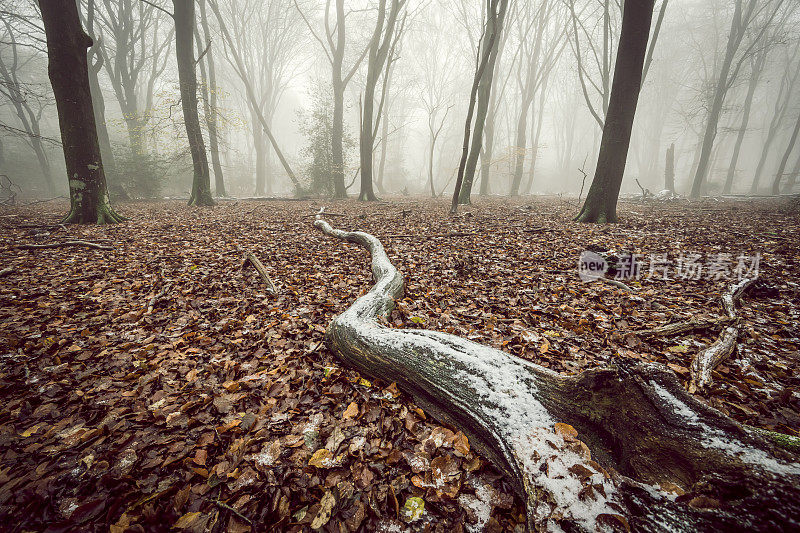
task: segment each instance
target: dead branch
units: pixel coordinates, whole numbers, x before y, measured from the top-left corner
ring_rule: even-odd
[[[689,386],[689,392],[693,393],[712,383],[711,372],[721,363],[730,357],[736,348],[740,328],[736,320],[736,304],[740,299],[745,290],[753,284],[757,278],[746,278],[729,288],[728,292],[722,296],[721,301],[728,318],[734,324],[725,328],[718,338],[712,345],[698,353],[690,365],[691,380]]]
[[[79,246],[103,250],[113,250],[114,246],[104,245],[99,243],[79,240],[74,240],[72,241],[66,241],[58,243],[32,244],[25,244],[16,246],[17,249],[46,249],[66,247],[74,247]]]
[[[261,262],[252,252],[248,252],[245,256],[242,266],[243,270],[248,264],[252,264],[259,273],[266,284],[268,292],[275,295],[277,291],[273,283],[264,266]]]
[[[9,275],[15,271],[14,267],[9,267],[4,269],[0,270],[0,278],[2,278]]]

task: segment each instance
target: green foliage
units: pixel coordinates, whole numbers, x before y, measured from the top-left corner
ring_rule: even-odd
[[[306,144],[301,153],[305,160],[304,166],[306,186],[309,192],[313,194],[333,194],[333,173],[332,146],[333,124],[333,107],[332,91],[328,85],[319,81],[315,81],[310,91],[312,100],[310,109],[299,112],[299,129],[306,139]],[[349,152],[356,146],[355,140],[345,131],[343,135],[344,160],[346,169]]]
[[[115,159],[116,165],[115,172],[118,176],[119,183],[132,198],[154,198],[162,196],[163,178],[169,163],[165,158],[153,155],[147,152],[136,153],[126,147],[115,153]]]

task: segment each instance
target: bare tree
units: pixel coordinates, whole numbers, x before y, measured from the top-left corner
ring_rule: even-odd
[[[347,40],[346,27],[348,13],[345,12],[344,0],[326,0],[323,19],[324,39],[319,36],[303,11],[295,0],[295,6],[315,39],[321,46],[331,66],[331,84],[333,95],[333,124],[331,140],[334,192],[335,198],[345,198],[347,195],[344,178],[344,150],[343,146],[344,124],[344,94],[347,86],[357,71],[361,63],[371,48],[372,42],[368,43],[360,54],[352,63],[349,70],[345,69],[344,64]],[[335,22],[331,22],[331,3],[335,1]]]
[[[522,6],[523,11],[517,19],[517,29],[521,43],[522,51],[516,74],[517,82],[520,89],[521,102],[516,127],[516,132],[513,150],[515,158],[514,172],[509,195],[514,196],[518,195],[522,181],[526,154],[528,118],[535,96],[542,88],[553,67],[557,62],[566,43],[564,29],[567,25],[561,25],[557,19],[553,25],[557,3],[551,0],[539,4],[535,9],[529,3]],[[526,37],[531,31],[534,35],[532,44]]]
[[[21,70],[32,61],[37,61],[38,52],[37,48],[29,48],[28,53],[22,53],[21,48],[22,44],[17,39],[18,27],[23,26],[23,31],[40,29],[29,19],[16,15],[9,11],[3,11],[0,16],[3,27],[2,39],[6,45],[6,49],[11,55],[7,60],[0,52],[0,94],[11,104],[23,132],[22,136],[26,144],[33,150],[45,181],[48,193],[53,195],[55,188],[51,166],[44,148],[40,125],[41,120],[49,99],[27,83],[21,80],[19,75]]]
[[[626,2],[623,11],[623,19],[615,66],[614,76],[595,175],[583,207],[576,220],[582,222],[617,222],[616,206],[625,168],[632,127],[642,80],[643,68],[655,0],[643,0],[639,2]]]
[[[459,204],[469,204],[470,196],[479,154],[483,143],[483,130],[490,101],[492,83],[499,45],[509,0],[486,0],[486,20],[480,44],[467,114],[462,152],[450,213],[455,213]],[[475,121],[473,127],[473,116]]]
[[[232,65],[244,87],[249,107],[254,116],[254,128],[258,123],[269,140],[283,168],[297,190],[300,190],[300,183],[289,164],[272,132],[269,113],[273,114],[288,79],[284,70],[288,63],[286,59],[292,55],[290,44],[295,37],[290,32],[296,25],[287,20],[278,27],[270,26],[270,19],[288,11],[287,6],[278,2],[268,4],[269,9],[265,12],[258,3],[231,4],[231,8],[239,7],[245,11],[239,13],[235,11],[231,14],[234,30],[233,34],[228,30],[228,26],[216,0],[210,0],[209,5],[214,12],[226,46],[226,57]],[[253,57],[256,43],[245,40],[248,36],[252,37],[259,36],[261,45],[269,43],[262,58]],[[259,141],[255,143],[257,166],[266,163],[266,154]],[[257,173],[257,194],[266,188],[265,173]],[[257,32],[252,31],[242,23],[249,21],[260,26]],[[255,142],[260,140],[261,131],[254,132]],[[253,86],[256,80],[261,83],[262,87]],[[251,21],[248,16],[254,17]],[[274,38],[278,41],[269,41]]]
[[[694,176],[690,196],[696,199],[700,194],[708,173],[710,159],[726,94],[736,80],[743,64],[766,34],[773,20],[780,10],[785,0],[735,0],[734,10],[724,55],[716,85],[716,88],[704,131],[702,144],[696,171]],[[739,53],[746,34],[750,26],[757,23],[761,25],[743,52]]]
[[[168,62],[173,30],[171,27],[167,36],[162,35],[162,23],[167,12],[153,4],[134,0],[99,0],[103,3],[86,7],[87,14],[91,13],[96,23],[92,28],[97,39],[96,46],[120,107],[127,131],[131,150],[134,156],[146,153],[145,143],[147,126],[150,121],[153,105],[155,84],[165,69]]]
[[[358,200],[372,201],[376,200],[373,189],[373,153],[377,124],[374,119],[375,91],[381,75],[388,81],[388,70],[384,74],[384,68],[388,62],[394,61],[391,55],[403,31],[405,19],[400,20],[400,14],[404,7],[407,0],[389,0],[390,4],[387,11],[387,0],[379,0],[376,25],[370,42],[367,63],[367,71],[363,99],[360,139],[361,188]],[[377,117],[381,117],[379,108]]]
[[[201,76],[204,113],[209,139],[209,149],[211,156],[215,182],[215,191],[217,196],[222,197],[227,196],[222,167],[219,154],[217,97],[219,90],[217,85],[216,68],[214,57],[214,52],[206,9],[206,0],[200,0],[198,4],[200,9],[200,20],[203,33],[202,38],[198,28],[196,35],[199,50],[203,50],[201,59],[199,63]],[[208,76],[206,76],[206,65],[208,70]]]

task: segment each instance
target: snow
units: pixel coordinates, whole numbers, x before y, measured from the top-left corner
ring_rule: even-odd
[[[491,502],[492,496],[492,490],[484,481],[479,478],[473,478],[471,481],[475,491],[475,495],[467,494],[461,494],[458,499],[461,506],[472,510],[478,521],[474,524],[465,523],[466,528],[469,533],[479,533],[483,531],[491,516],[492,506]]]
[[[702,443],[705,447],[719,450],[730,456],[736,457],[743,462],[756,465],[776,474],[783,475],[800,475],[800,464],[782,462],[762,450],[751,447],[717,429],[703,424],[695,412],[688,406],[654,381],[650,382],[658,396],[690,425],[703,429]]]

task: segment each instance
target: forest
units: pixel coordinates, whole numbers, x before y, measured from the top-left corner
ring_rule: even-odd
[[[0,478],[0,531],[223,532],[704,532],[800,530],[800,3],[793,0],[0,0]]]

